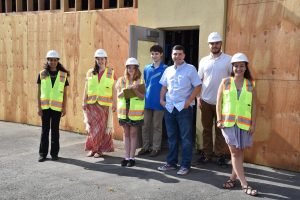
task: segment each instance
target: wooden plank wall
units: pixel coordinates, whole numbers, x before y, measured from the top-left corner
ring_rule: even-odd
[[[226,52],[232,54],[238,52],[242,52],[246,53],[250,60],[250,67],[257,83],[258,99],[258,107],[257,130],[254,137],[254,146],[246,152],[246,160],[253,163],[291,170],[300,171],[300,63],[300,1],[292,0],[277,0],[273,1],[263,0],[228,0],[228,8],[226,34]]]
[[[62,119],[61,128],[67,130],[84,133],[83,115],[81,108],[83,91],[86,71],[94,65],[94,53],[97,48],[105,48],[109,57],[109,65],[113,67],[116,71],[117,77],[123,75],[124,67],[124,63],[128,56],[129,28],[129,24],[137,24],[137,9],[133,8],[121,9],[81,12],[47,12],[17,13],[13,15],[1,16],[0,21],[1,26],[0,33],[0,120],[16,122],[37,125],[41,124],[40,118],[37,115],[36,97],[37,87],[36,83],[38,74],[46,60],[45,56],[48,50],[55,49],[61,54],[61,63],[70,71],[68,101],[67,116]],[[122,139],[122,133],[121,129],[118,125],[116,115],[114,120],[116,127],[116,131],[115,138]]]

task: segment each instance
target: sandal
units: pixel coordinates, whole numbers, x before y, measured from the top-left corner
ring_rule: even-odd
[[[252,196],[257,196],[258,193],[256,189],[254,189],[248,185],[247,186],[242,188],[245,193],[246,194]]]
[[[95,158],[99,158],[104,155],[101,153],[95,153],[93,157]]]
[[[95,153],[93,151],[89,151],[87,155],[85,156],[89,157],[93,157]]]
[[[231,189],[235,187],[236,185],[236,180],[233,180],[229,179],[223,184],[223,188],[226,189]]]

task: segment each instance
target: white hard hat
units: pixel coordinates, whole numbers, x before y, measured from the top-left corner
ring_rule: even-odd
[[[214,42],[218,42],[222,41],[222,38],[218,32],[213,32],[209,34],[208,39],[208,43]]]
[[[46,58],[55,58],[59,59],[60,57],[57,51],[55,50],[49,50],[47,53]]]
[[[238,53],[234,54],[231,60],[231,63],[240,62],[247,62],[248,64],[248,59],[246,55],[242,53]]]
[[[95,53],[94,57],[96,58],[97,57],[101,58],[108,57],[106,51],[103,49],[99,49],[95,51]]]
[[[126,66],[131,65],[135,65],[139,66],[139,64],[136,58],[131,57],[127,59],[125,64]]]

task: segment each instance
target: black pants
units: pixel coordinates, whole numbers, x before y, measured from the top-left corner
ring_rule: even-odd
[[[43,115],[42,116],[42,128],[40,145],[39,152],[40,156],[45,157],[46,157],[48,153],[49,142],[49,138],[50,124],[51,126],[51,146],[50,155],[53,156],[58,156],[59,148],[60,148],[59,143],[59,127],[61,115],[61,112],[56,111],[49,109],[45,109],[47,110],[42,110]]]

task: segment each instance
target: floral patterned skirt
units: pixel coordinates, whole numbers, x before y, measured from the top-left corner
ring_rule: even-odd
[[[93,104],[88,104],[86,110],[84,111],[86,128],[88,134],[85,145],[85,150],[88,151],[93,151],[94,153],[109,152],[113,152],[114,150],[113,142],[111,134],[106,134],[106,129],[109,111],[107,106],[102,106],[97,103]]]

